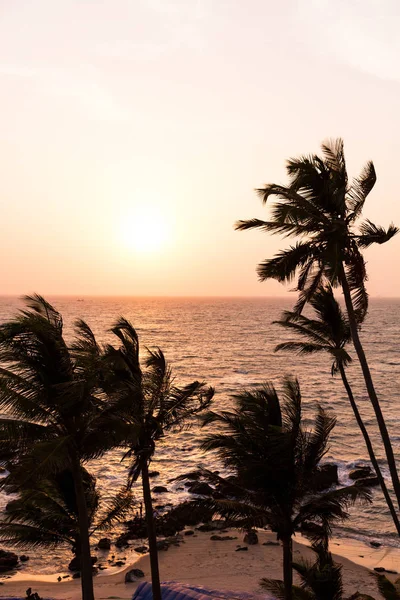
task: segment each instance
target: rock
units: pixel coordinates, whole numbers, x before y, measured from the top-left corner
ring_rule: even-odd
[[[160,551],[166,551],[169,549],[169,545],[171,545],[165,540],[159,540],[156,542],[157,550]]]
[[[188,473],[181,476],[180,479],[186,479],[193,482],[194,481],[198,481],[200,477],[200,475],[201,474],[192,472],[193,473]]]
[[[125,583],[137,582],[137,581],[145,576],[144,572],[140,569],[130,569],[125,575]]]
[[[125,562],[120,560],[118,561],[116,561],[114,566],[119,567],[121,567],[125,565]]]
[[[134,551],[138,553],[143,554],[148,552],[148,548],[145,546],[141,546],[134,548]]]
[[[238,547],[235,551],[237,552],[242,551],[248,551],[248,547]]]
[[[279,542],[275,541],[269,541],[265,542],[261,545],[268,546],[278,546],[280,545]]]
[[[322,491],[339,483],[338,478],[338,469],[337,465],[333,464],[325,464],[319,468],[314,480],[314,488],[318,491]]]
[[[366,466],[354,469],[349,472],[349,478],[352,480],[357,480],[369,477],[374,474],[371,468],[372,467]]]
[[[123,548],[129,546],[128,541],[130,538],[129,534],[127,533],[123,533],[125,534],[121,534],[117,539],[115,543],[115,546],[118,548]]]
[[[374,570],[375,571],[379,573],[380,572],[384,572],[387,570],[383,567],[375,567]]]
[[[211,520],[212,516],[212,511],[206,507],[198,506],[194,506],[192,502],[184,502],[173,508],[159,519],[156,525],[157,535],[168,537],[170,535],[172,535],[178,531],[182,531],[187,526],[194,526]],[[147,533],[147,529],[145,529],[145,534],[141,537],[146,537]]]
[[[246,544],[250,545],[254,545],[258,544],[258,536],[256,531],[254,530],[249,530],[245,535],[243,541]]]
[[[162,486],[155,486],[152,491],[154,493],[163,493],[168,492],[168,489],[166,487]]]
[[[8,551],[0,550],[0,572],[4,572],[12,569],[16,567],[18,563],[18,557],[15,553]]]
[[[76,579],[81,577],[80,572],[74,572],[72,576],[73,579]]]
[[[176,491],[183,491],[184,489],[184,487],[178,487],[177,486]]]
[[[381,547],[382,544],[376,541],[371,541],[370,544],[371,547],[376,548],[377,548]]]
[[[19,559],[21,562],[25,562],[29,561],[29,556],[25,555],[21,555],[19,558]]]
[[[213,488],[207,483],[205,482],[194,482],[188,489],[189,492],[195,494],[209,496],[213,494],[214,492]]]
[[[80,569],[80,557],[76,556],[69,562],[68,569],[71,571],[79,571]],[[95,556],[93,557],[91,557],[92,565],[94,565],[97,561],[97,557]]]
[[[227,536],[212,535],[209,540],[216,541],[226,541],[233,540],[237,539],[237,537]]]
[[[184,533],[185,536],[191,536],[195,534],[196,533],[192,530],[186,530]]]
[[[149,478],[153,478],[158,476],[161,474],[157,471],[150,471],[148,474]]]
[[[111,547],[111,540],[108,538],[103,538],[99,540],[97,545],[99,549],[105,550],[109,550]]]
[[[62,581],[62,577],[60,575],[57,579],[58,582],[61,582]]]
[[[372,477],[361,478],[357,480],[356,480],[354,485],[358,486],[362,486],[369,487],[379,486],[379,481],[378,477],[376,477],[372,476]]]

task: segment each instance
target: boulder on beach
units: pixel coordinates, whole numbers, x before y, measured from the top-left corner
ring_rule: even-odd
[[[102,538],[98,541],[97,546],[99,549],[108,550],[111,548],[111,540],[108,538]]]
[[[9,551],[1,550],[0,551],[0,572],[4,572],[12,569],[16,567],[18,563],[18,556],[14,553]]]
[[[254,545],[258,544],[258,536],[256,531],[254,530],[249,530],[245,535],[243,541],[246,544],[250,545]]]
[[[137,582],[137,581],[145,576],[144,572],[140,569],[130,569],[125,575],[125,583],[130,583]]]
[[[80,557],[76,556],[69,562],[68,568],[70,571],[74,571],[76,572],[80,571]],[[92,564],[93,565],[97,562],[97,558],[96,556],[92,556],[91,558]]]
[[[150,471],[148,474],[149,478],[153,478],[158,476],[161,474],[157,471]]]
[[[165,486],[161,486],[155,486],[152,491],[154,492],[152,493],[163,493],[168,492],[168,490]]]

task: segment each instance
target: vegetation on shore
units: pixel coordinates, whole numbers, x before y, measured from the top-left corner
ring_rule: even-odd
[[[268,526],[283,544],[283,581],[262,580],[262,585],[283,599],[342,600],[343,590],[340,568],[333,561],[328,546],[334,524],[349,518],[347,508],[356,501],[370,502],[368,483],[322,490],[317,482],[335,418],[318,405],[311,429],[304,425],[300,388],[296,378],[285,378],[281,398],[271,383],[235,395],[231,410],[210,411],[214,390],[201,381],[178,386],[162,351],[158,347],[141,356],[137,331],[128,320],[120,318],[111,329],[114,343],[100,344],[86,321],[76,322],[74,342],[69,346],[64,337],[62,315],[41,296],[26,297],[26,308],[0,326],[0,413],[0,462],[9,472],[0,485],[6,490],[18,494],[1,522],[0,539],[17,547],[71,545],[80,569],[83,600],[94,600],[90,539],[95,531],[105,530],[128,515],[133,508],[132,484],[141,478],[154,600],[161,600],[156,526],[148,470],[161,438],[192,423],[199,414],[203,425],[218,427],[203,438],[203,451],[216,454],[232,475],[228,480],[203,467],[195,474],[217,487],[214,495],[194,502],[192,507],[222,516],[251,533],[253,528]],[[256,229],[297,239],[294,245],[258,265],[260,280],[275,279],[286,284],[296,278],[298,297],[293,310],[285,312],[278,323],[297,337],[278,345],[276,350],[310,354],[325,352],[332,361],[332,374],[339,373],[395,526],[400,536],[399,512],[391,498],[392,491],[400,510],[400,478],[389,434],[359,333],[368,311],[367,274],[362,251],[371,245],[387,243],[399,230],[392,224],[386,230],[368,220],[358,223],[367,198],[377,180],[373,163],[369,161],[358,178],[348,182],[342,139],[322,144],[322,156],[313,155],[287,161],[288,186],[270,184],[257,191],[265,203],[275,196],[270,220],[253,219],[236,223],[237,230]],[[392,485],[386,482],[345,370],[351,361],[347,346],[353,342],[380,434]],[[127,482],[108,504],[103,501],[88,464],[113,449],[120,449],[129,465]],[[315,564],[293,564],[292,537],[300,530],[311,538],[316,558]],[[398,598],[398,586],[380,575],[377,579],[382,596]],[[346,311],[342,310],[334,295],[334,288],[342,289]],[[293,586],[293,568],[301,576],[302,586]],[[308,304],[314,312],[312,317],[302,314]]]

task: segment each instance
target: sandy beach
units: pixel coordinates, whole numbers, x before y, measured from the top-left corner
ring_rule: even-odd
[[[168,551],[159,553],[161,577],[163,581],[178,581],[231,590],[260,592],[258,582],[262,577],[281,578],[282,574],[281,550],[279,546],[262,544],[276,540],[275,536],[267,532],[259,532],[259,545],[249,546],[247,551],[236,552],[238,544],[243,546],[243,533],[235,529],[223,534],[238,538],[227,541],[210,541],[211,533],[196,532],[195,536],[184,536],[180,547],[170,547]],[[395,570],[396,564],[400,566],[400,554],[398,550],[380,548],[375,549],[357,542],[333,541],[331,548],[335,555],[335,560],[343,565],[343,576],[346,596],[358,591],[370,594],[378,600],[380,596],[377,591],[375,581],[370,572],[375,566],[383,566],[388,569]],[[5,581],[0,588],[0,597],[9,596],[25,596],[25,590],[30,587],[42,597],[69,600],[77,600],[81,598],[80,579],[57,582],[54,575],[54,581],[44,580],[38,577],[14,578]],[[111,575],[100,574],[94,578],[96,600],[127,599],[131,598],[138,584],[134,583],[124,584],[125,574],[134,565],[130,565]],[[294,542],[295,561],[301,557],[309,558],[313,556],[309,548],[303,543]],[[138,558],[133,567],[142,569],[146,580],[150,580],[150,569],[148,555]]]

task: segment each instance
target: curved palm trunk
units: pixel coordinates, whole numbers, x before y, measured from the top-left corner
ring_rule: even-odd
[[[369,397],[374,410],[381,436],[384,446],[395,494],[400,509],[400,482],[398,474],[393,450],[389,435],[376,392],[373,383],[367,360],[358,333],[358,328],[352,301],[350,289],[344,269],[343,264],[341,264],[340,271],[341,281],[349,322],[353,343],[360,363]]]
[[[391,498],[375,455],[372,443],[357,406],[349,383],[343,365],[339,363],[339,369],[342,379],[345,388],[354,414],[358,425],[364,439],[370,459],[375,471],[388,507],[392,517],[393,522],[400,537],[400,523],[394,506]]]
[[[150,487],[150,482],[148,472],[148,463],[146,457],[142,462],[141,468],[143,493],[145,508],[145,513],[147,526],[149,547],[152,585],[152,594],[153,600],[162,600],[160,582],[158,559],[158,555],[156,535]]]
[[[290,536],[282,538],[283,552],[283,576],[285,595],[285,600],[292,600],[293,593],[292,589],[293,583],[293,577],[292,564],[293,560],[292,555],[293,551],[292,546],[292,539]]]
[[[80,549],[77,549],[81,559],[81,578],[82,600],[94,600],[93,581],[93,572],[90,548],[89,529],[89,521],[81,468],[79,458],[75,457],[72,462],[72,469],[77,506],[79,531],[80,535]]]

